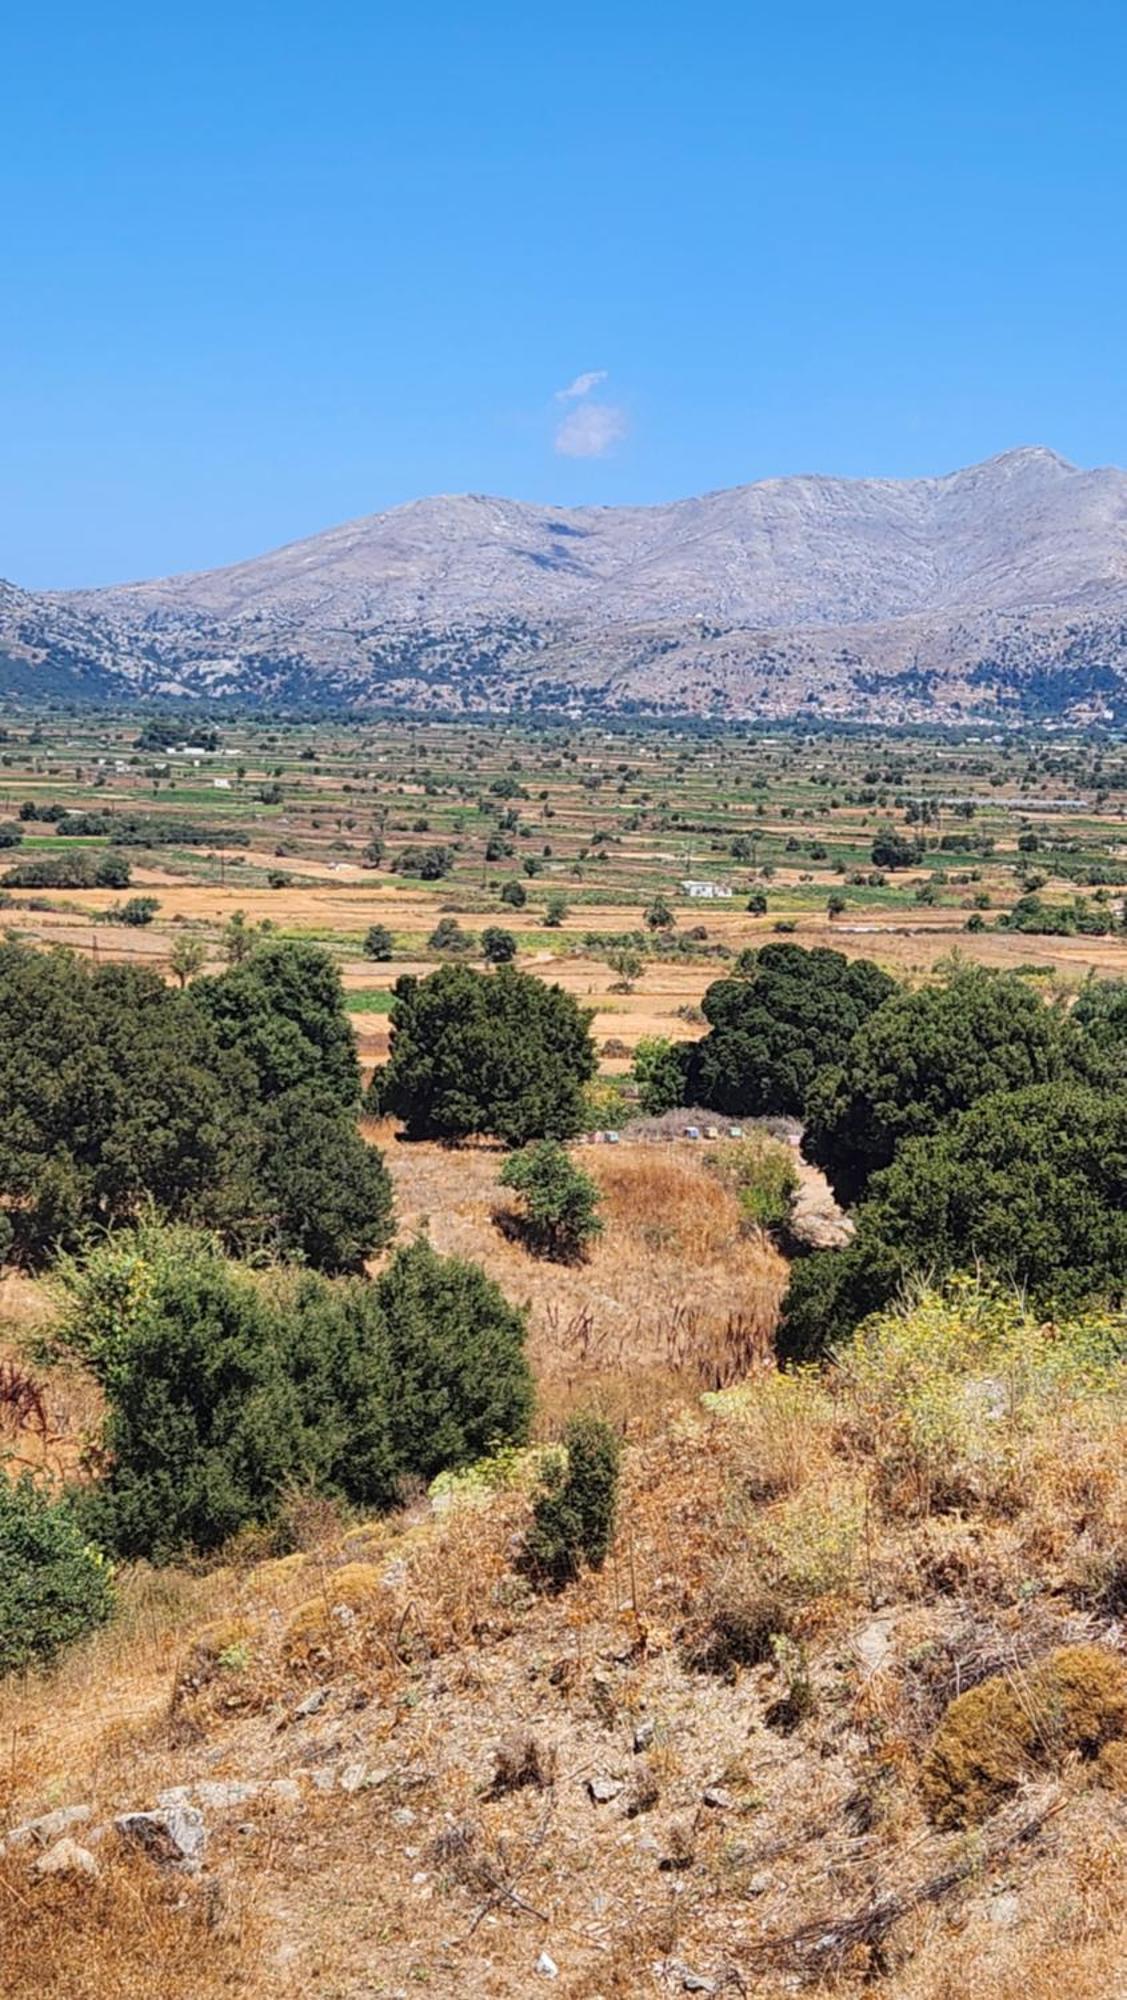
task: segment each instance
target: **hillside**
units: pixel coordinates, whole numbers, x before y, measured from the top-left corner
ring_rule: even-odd
[[[333,529],[232,568],[92,591],[36,595],[0,586],[0,685],[73,684],[91,691],[278,698],[478,711],[518,708],[895,718],[1061,714],[1083,719],[1116,713],[1127,655],[1127,474],[1113,468],[1083,470],[1037,447],[1013,452],[944,477],[906,481],[789,477],[648,508],[548,508],[474,495],[425,499]]]

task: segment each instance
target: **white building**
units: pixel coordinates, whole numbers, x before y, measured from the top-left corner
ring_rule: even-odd
[[[729,886],[701,880],[683,880],[680,885],[682,892],[692,899],[712,900],[719,899],[731,899],[733,892]]]

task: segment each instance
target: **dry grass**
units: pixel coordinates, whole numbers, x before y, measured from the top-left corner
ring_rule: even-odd
[[[773,1252],[741,1233],[735,1204],[689,1149],[594,1152],[609,1227],[587,1267],[561,1271],[526,1257],[491,1222],[498,1154],[390,1144],[387,1149],[409,1220],[427,1215],[437,1244],[482,1258],[512,1296],[529,1296],[551,1423],[570,1400],[599,1398],[628,1432],[616,1542],[606,1568],[550,1598],[532,1592],[517,1559],[531,1509],[527,1483],[456,1493],[448,1505],[352,1525],[312,1509],[292,1555],[248,1535],[222,1570],[126,1574],[120,1617],[44,1677],[0,1688],[0,1824],[78,1798],[102,1816],[153,1802],[163,1787],[230,1778],[287,1791],[205,1811],[210,1835],[203,1879],[168,1902],[162,1879],[112,1858],[94,1892],[37,1883],[24,1857],[3,1864],[0,1940],[14,1915],[21,1928],[7,1993],[138,1993],[144,1963],[158,1986],[188,1995],[365,2000],[418,1989],[482,2000],[528,2000],[542,1948],[556,1961],[568,2000],[635,2000],[679,1989],[666,1961],[770,2000],[805,1986],[853,2000],[882,1989],[892,2000],[1055,2000],[1070,1992],[1117,1993],[1127,1936],[1121,1744],[1028,1760],[1004,1804],[969,1835],[928,1821],[928,1753],[952,1701],[995,1676],[1028,1689],[1061,1646],[1117,1658],[1127,1480],[1123,1408],[1111,1387],[1041,1394],[1033,1368],[1057,1343],[1022,1334],[1029,1391],[1010,1414],[942,1372],[955,1311],[979,1340],[975,1299],[921,1305],[912,1338],[820,1379],[754,1366],[745,1380],[701,1400],[702,1347],[672,1359],[653,1332],[687,1266],[716,1278],[715,1319],[751,1297],[766,1326],[781,1272]],[[553,1315],[591,1311],[587,1346],[553,1345]],[[944,1479],[915,1467],[942,1419]],[[605,1777],[614,1796],[595,1804],[588,1785]]]
[[[149,1863],[113,1854],[101,1857],[99,1877],[93,1881],[69,1878],[35,1879],[23,1865],[0,1859],[0,1962],[5,2000],[151,2000],[154,1994],[176,1994],[184,2000],[218,2000],[255,1993],[260,1962],[259,1929],[241,1881],[224,1888],[213,1878],[197,1883],[163,1875]]]
[[[594,1398],[610,1411],[632,1407],[638,1424],[662,1421],[671,1398],[697,1388],[721,1386],[766,1363],[786,1278],[786,1264],[766,1239],[746,1230],[737,1200],[706,1171],[701,1156],[690,1147],[586,1149],[579,1155],[603,1193],[605,1228],[584,1265],[566,1268],[531,1256],[497,1228],[499,1154],[481,1146],[456,1150],[398,1142],[392,1127],[371,1125],[368,1134],[382,1144],[395,1182],[401,1239],[424,1226],[438,1250],[470,1257],[482,1264],[510,1296],[530,1305],[530,1353],[552,1427],[579,1401]]]

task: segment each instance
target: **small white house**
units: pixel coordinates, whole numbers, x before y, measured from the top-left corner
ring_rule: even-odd
[[[731,899],[733,892],[730,886],[702,880],[683,880],[680,885],[682,892],[690,898],[704,900]]]

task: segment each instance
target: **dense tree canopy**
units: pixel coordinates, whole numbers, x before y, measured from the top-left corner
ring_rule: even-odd
[[[246,1085],[257,1099],[266,1103],[299,1086],[314,1087],[319,1095],[345,1109],[357,1105],[360,1095],[360,1076],[353,1034],[344,1005],[340,973],[330,956],[316,945],[262,942],[239,963],[217,977],[197,980],[191,990],[191,1002],[211,1020],[220,1049],[236,1056],[240,1066],[250,1066]]]
[[[584,1123],[583,1086],[595,1071],[596,1059],[589,1031],[590,1016],[565,991],[506,965],[487,975],[460,965],[446,965],[422,979],[405,975],[394,987],[389,1063],[373,1079],[372,1105],[404,1119],[409,1137],[451,1140],[488,1133],[515,1147],[535,1138],[572,1136]]]
[[[802,1114],[817,1070],[841,1060],[855,1033],[893,990],[893,981],[874,964],[822,948],[807,950],[790,944],[771,944],[753,956],[749,976],[717,981],[707,990],[702,1005],[712,1031],[687,1050],[684,1102],[703,1104],[730,1115]]]
[[[154,973],[113,964],[92,970],[65,953],[40,954],[9,943],[0,947],[0,1191],[8,1201],[16,1255],[37,1258],[56,1242],[73,1242],[83,1224],[119,1221],[149,1198],[167,1214],[204,1215],[238,1167],[238,1107],[220,1072],[213,1037],[188,996],[170,991]]]
[[[31,1263],[75,1242],[86,1227],[122,1223],[150,1204],[162,1215],[219,1226],[233,1243],[304,1256],[327,1270],[354,1267],[391,1236],[390,1192],[381,1158],[363,1144],[355,1125],[360,1075],[336,971],[325,955],[308,947],[263,946],[236,969],[176,993],[153,972],[115,964],[92,969],[67,953],[43,954],[9,943],[0,947],[0,1188],[16,1257]]]
[[[788,1358],[809,1358],[850,1334],[862,1317],[886,1304],[913,1273],[931,1276],[976,1267],[1025,1287],[1039,1310],[1069,1307],[1094,1297],[1120,1302],[1127,1288],[1127,1095],[1060,1080],[987,1096],[928,1137],[905,1140],[891,1165],[874,1176],[857,1215],[857,1235],[846,1250],[820,1253],[794,1265],[779,1349]]]
[[[1016,1089],[1090,1069],[1093,1058],[1077,1028],[1018,977],[967,966],[939,986],[895,991],[863,1025],[833,1067],[820,1075],[808,1098],[804,1152],[825,1170],[840,1201],[853,1202],[862,1196],[872,1174],[890,1163],[903,1140],[934,1132],[946,1118],[993,1092]]]

